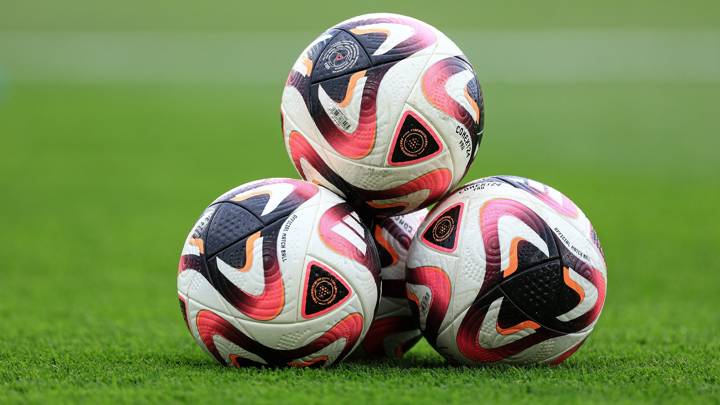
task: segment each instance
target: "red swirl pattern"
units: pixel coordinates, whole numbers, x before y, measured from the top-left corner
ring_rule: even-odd
[[[370,55],[374,54],[381,45],[393,33],[384,29],[373,29],[372,26],[378,24],[390,24],[403,25],[412,29],[412,35],[403,41],[397,44],[386,52],[373,58],[375,62],[383,62],[390,59],[397,59],[406,57],[415,53],[432,45],[436,42],[436,34],[432,27],[425,23],[412,18],[400,15],[386,14],[382,15],[369,15],[365,18],[361,18],[355,19],[341,23],[336,28],[352,33],[363,46]],[[363,30],[357,28],[367,26],[370,28]]]
[[[407,268],[406,279],[407,284],[421,285],[426,287],[431,291],[429,306],[427,310],[427,316],[423,332],[425,336],[431,344],[435,345],[442,322],[446,315],[450,301],[452,288],[448,275],[440,267],[426,266],[411,268]],[[415,313],[422,311],[421,307],[428,304],[421,302],[422,298],[415,296],[408,288],[408,297]]]
[[[484,363],[497,362],[519,353],[541,342],[554,337],[561,336],[562,334],[542,327],[534,333],[505,345],[495,348],[486,348],[480,345],[478,337],[484,320],[488,310],[488,306],[478,308],[471,306],[464,318],[457,333],[456,342],[459,350],[465,358],[473,362]]]
[[[246,253],[244,268],[252,265],[252,244],[262,235],[263,268],[264,288],[260,295],[248,294],[232,282],[218,269],[216,259],[206,257],[204,250],[204,243],[203,239],[205,230],[192,232],[195,237],[193,242],[198,248],[199,254],[186,254],[181,256],[178,269],[179,273],[192,269],[200,273],[216,290],[222,297],[236,309],[252,319],[264,321],[273,319],[281,313],[285,303],[285,292],[283,279],[278,260],[277,242],[279,222],[268,225],[257,234],[249,236],[246,240]],[[301,180],[284,179],[267,179],[242,185],[226,193],[214,202],[230,201],[236,196],[271,184],[293,184],[293,190],[272,213],[267,215],[275,221],[279,221],[276,215],[270,215],[283,210],[293,209],[306,201],[319,192],[318,186]]]
[[[449,57],[436,62],[425,71],[422,78],[422,90],[425,97],[433,106],[459,122],[470,134],[472,142],[472,150],[470,158],[473,159],[479,142],[479,138],[484,126],[484,104],[481,90],[473,69],[468,63],[457,57]],[[469,81],[464,90],[464,96],[475,111],[477,119],[463,106],[447,93],[446,86],[448,80],[454,75],[464,71],[469,71],[473,73],[473,79]]]
[[[344,193],[349,203],[363,213],[385,216],[399,215],[420,207],[426,206],[435,202],[445,195],[452,183],[452,173],[446,168],[436,169],[421,175],[410,181],[392,188],[381,190],[369,190],[354,186],[346,181],[328,166],[303,135],[296,131],[291,131],[288,142],[292,160],[299,173],[305,178],[309,178],[302,168],[301,160],[305,160],[309,164],[324,178]],[[422,190],[427,190],[429,194],[416,206],[412,206],[401,198]],[[398,199],[399,201],[388,202],[382,200],[391,200]]]
[[[556,244],[560,250],[562,262],[594,285],[598,292],[598,297],[592,309],[580,316],[564,323],[565,333],[539,325],[535,332],[505,345],[495,348],[486,348],[481,346],[478,337],[489,306],[489,295],[502,282],[501,259],[498,231],[498,221],[502,216],[510,215],[521,220],[549,243],[552,235],[546,223],[533,211],[517,201],[506,199],[495,199],[486,203],[480,210],[480,223],[487,260],[484,281],[475,301],[471,305],[461,323],[456,338],[457,347],[464,357],[470,361],[483,363],[500,361],[508,357],[519,353],[545,340],[571,333],[579,332],[592,324],[598,317],[604,304],[606,287],[604,275],[588,263],[580,259],[560,243]],[[569,352],[565,357],[560,356],[555,362],[562,361],[573,352]]]
[[[380,357],[386,355],[385,348],[387,338],[393,335],[416,331],[417,336],[411,339],[402,342],[392,349],[392,356],[396,358],[402,357],[406,351],[414,345],[419,340],[421,336],[418,331],[418,326],[416,321],[413,317],[407,316],[391,316],[374,320],[361,345],[363,353],[373,357]]]
[[[212,204],[223,201],[230,201],[235,197],[244,193],[249,192],[255,189],[276,184],[288,184],[293,186],[293,190],[282,202],[282,206],[298,206],[316,195],[319,191],[317,185],[305,181],[285,178],[271,178],[252,182],[241,185],[225,193],[214,201]],[[269,195],[269,190],[262,193]]]
[[[350,159],[360,159],[366,157],[372,150],[376,142],[377,110],[376,100],[379,88],[384,76],[394,63],[434,44],[437,39],[433,28],[422,22],[405,16],[389,14],[378,14],[343,22],[325,32],[328,37],[319,41],[310,47],[300,56],[300,60],[307,69],[304,73],[292,68],[285,85],[296,88],[303,98],[306,107],[322,135],[337,153]],[[318,58],[333,37],[340,34],[352,36],[363,49],[359,51],[370,56],[370,61],[364,74],[366,82],[363,89],[357,128],[352,132],[347,132],[339,128],[320,104],[315,90],[311,91],[311,86],[322,86],[311,81],[311,74]],[[391,32],[392,28],[388,29],[389,25],[403,26],[411,32],[410,36],[378,55],[373,54],[392,36],[401,34]],[[361,72],[349,70],[345,75],[356,74]],[[347,86],[354,86],[355,82],[350,80]]]
[[[246,365],[263,365],[251,360],[232,354],[225,359],[215,344],[214,337],[220,336],[247,351],[261,358],[270,366],[323,366],[328,364],[328,357],[324,355],[310,361],[300,362],[296,360],[312,355],[337,341],[344,340],[344,346],[337,360],[342,360],[351,352],[361,335],[363,326],[363,317],[358,313],[351,313],[334,325],[320,336],[311,342],[299,348],[287,350],[274,349],[262,344],[243,333],[222,317],[209,310],[201,310],[196,316],[196,324],[200,339],[208,350],[218,362],[224,365],[228,364],[238,367]]]
[[[199,272],[216,290],[222,297],[236,309],[252,319],[265,321],[273,319],[279,315],[284,306],[284,298],[285,294],[284,285],[277,258],[277,253],[270,253],[276,250],[273,237],[263,238],[263,249],[265,253],[263,263],[264,288],[261,294],[257,295],[248,294],[229,280],[220,272],[215,263],[207,263],[204,253],[198,255],[183,255],[180,260],[179,271],[182,272],[191,269]],[[253,257],[246,257],[246,262],[251,261]],[[254,238],[249,238],[245,243],[249,242]]]
[[[360,159],[365,157],[372,151],[376,138],[377,116],[376,97],[382,79],[391,66],[385,65],[367,71],[361,102],[357,128],[352,132],[347,132],[339,128],[322,107],[311,109],[316,124],[323,136],[337,153],[350,159]]]
[[[568,198],[563,194],[553,189],[546,185],[536,182],[532,182],[526,178],[514,176],[495,176],[494,178],[512,185],[513,186],[526,191],[542,201],[560,215],[566,216],[571,218],[575,218],[579,215],[580,211],[576,205]],[[560,202],[552,196],[553,191],[560,197]]]
[[[335,252],[352,260],[362,265],[370,271],[378,284],[379,288],[380,264],[376,249],[374,247],[372,237],[366,227],[356,220],[352,215],[354,211],[348,204],[338,204],[325,211],[322,215],[319,222],[320,234],[321,239],[326,246]],[[334,227],[339,224],[365,243],[365,251],[361,251],[356,245],[343,236],[335,232]],[[358,233],[355,228],[343,223],[346,216],[351,221],[355,221],[363,230],[362,234]]]

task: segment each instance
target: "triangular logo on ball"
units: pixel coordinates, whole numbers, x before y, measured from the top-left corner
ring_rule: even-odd
[[[429,224],[422,235],[421,240],[430,247],[447,252],[453,252],[457,246],[457,237],[464,207],[464,203],[458,203],[446,209]]]
[[[330,35],[335,35],[327,44],[314,63],[310,82],[315,83],[332,78],[367,69],[371,65],[370,60],[364,49],[353,36],[346,32],[338,30],[332,30]]]
[[[442,150],[442,144],[435,133],[427,123],[418,115],[411,111],[406,111],[400,120],[401,123],[396,130],[393,139],[388,158],[388,164],[392,166],[400,166],[418,163],[431,158],[439,154]]]
[[[341,277],[328,267],[316,261],[312,261],[308,265],[305,276],[304,287],[304,297],[302,303],[302,316],[305,318],[313,318],[324,314],[341,305],[351,297],[351,289]]]

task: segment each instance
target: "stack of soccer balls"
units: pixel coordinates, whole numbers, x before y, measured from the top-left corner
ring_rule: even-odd
[[[191,334],[202,348],[221,363],[236,366],[328,366],[351,355],[402,357],[422,336],[452,363],[481,364],[500,362],[520,364],[558,364],[571,355],[591,333],[603,306],[606,289],[606,269],[602,249],[588,219],[567,197],[547,186],[521,177],[495,176],[473,181],[455,190],[475,157],[483,132],[484,107],[481,90],[472,66],[457,46],[437,29],[412,18],[390,14],[373,14],[353,18],[328,29],[305,49],[291,69],[282,98],[282,126],[287,152],[304,180],[268,179],[241,185],[218,198],[202,213],[183,246],[177,281],[181,310]]]

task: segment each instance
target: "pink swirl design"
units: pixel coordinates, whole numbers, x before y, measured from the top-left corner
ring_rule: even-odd
[[[500,347],[489,349],[481,346],[478,339],[481,327],[489,307],[488,296],[502,282],[501,259],[498,231],[498,221],[502,216],[509,215],[519,219],[526,224],[550,244],[553,237],[552,232],[545,222],[532,210],[519,202],[507,199],[494,199],[486,203],[480,210],[480,224],[486,256],[486,268],[484,281],[476,299],[471,305],[461,323],[456,338],[459,351],[469,360],[482,363],[499,361],[519,353],[528,348],[545,340],[566,334],[538,324],[539,328],[534,333]],[[570,334],[578,332],[595,322],[601,311],[604,304],[606,290],[605,279],[601,272],[576,256],[560,243],[556,243],[562,255],[562,264],[571,268],[596,286],[599,296],[592,309],[579,317],[563,323]],[[562,361],[573,353],[569,353]]]
[[[488,306],[477,308],[471,306],[462,322],[457,334],[456,341],[459,351],[468,359],[474,362],[484,363],[488,363],[500,361],[506,358],[519,353],[541,342],[554,337],[561,336],[562,334],[542,327],[534,333],[505,345],[495,348],[489,349],[481,346],[478,338],[483,322],[488,310]]]
[[[218,268],[214,257],[207,258],[204,249],[204,230],[193,232],[194,244],[198,245],[199,254],[186,254],[181,256],[178,268],[178,274],[191,269],[200,273],[215,289],[222,297],[236,309],[252,319],[259,320],[270,320],[278,316],[284,307],[284,284],[278,260],[277,248],[278,228],[282,225],[279,221],[278,215],[273,214],[280,212],[284,217],[291,210],[303,203],[319,192],[318,186],[304,181],[289,179],[276,178],[253,182],[239,186],[220,197],[213,204],[231,200],[237,196],[271,184],[293,184],[293,191],[283,200],[278,208],[268,215],[269,219],[273,221],[257,233],[248,236],[244,243],[246,252],[245,263],[239,271],[247,271],[252,264],[252,244],[262,235],[262,239],[264,288],[261,294],[257,295],[248,294],[224,276]]]
[[[350,206],[343,203],[334,206],[325,211],[322,215],[319,222],[319,232],[321,239],[325,245],[336,253],[346,257],[362,265],[371,272],[379,288],[380,278],[380,264],[376,249],[374,249],[374,243],[372,237],[367,229],[358,221],[351,216],[354,212]],[[361,251],[356,245],[340,234],[336,233],[334,229],[338,224],[353,233],[366,244],[365,251]],[[348,217],[350,221],[356,221],[361,226],[363,230],[362,234],[358,233],[353,227],[344,223],[344,219]]]
[[[261,294],[257,295],[248,294],[225,277],[213,263],[208,264],[204,253],[197,255],[190,254],[181,256],[179,267],[179,273],[191,269],[199,272],[216,290],[224,299],[240,312],[255,320],[270,320],[278,316],[284,307],[284,285],[278,262],[275,243],[277,238],[277,232],[271,232],[263,237],[263,246],[264,288]],[[247,255],[246,260],[246,266],[252,263],[252,256]],[[256,239],[252,236],[245,241],[249,244]],[[252,246],[247,251],[252,253]]]
[[[308,178],[301,165],[303,159],[308,163],[324,178],[344,193],[348,202],[363,214],[368,213],[384,216],[400,215],[412,209],[421,208],[434,203],[446,194],[451,185],[452,176],[449,170],[444,168],[432,170],[410,181],[390,189],[378,190],[369,190],[354,186],[346,181],[328,166],[303,135],[296,131],[291,131],[288,143],[291,157],[296,168],[303,178]],[[420,190],[428,190],[428,196],[416,207],[410,207],[409,203],[404,201],[392,202],[386,202],[382,200],[398,199]]]
[[[432,45],[436,42],[436,36],[432,27],[418,20],[404,16],[387,14],[383,15],[368,16],[368,18],[357,19],[339,24],[336,28],[349,32],[361,43],[369,55],[373,55],[384,42],[392,33],[389,30],[373,28],[372,26],[378,24],[389,24],[404,25],[408,27],[412,30],[412,35],[403,41],[395,45],[389,50],[381,55],[377,55],[373,57],[373,62],[377,63],[381,63],[390,59],[398,59],[406,57],[415,53]],[[367,30],[362,28],[368,26]]]
[[[310,199],[319,192],[317,185],[301,180],[285,178],[271,178],[252,182],[241,185],[225,193],[214,201],[213,204],[220,202],[232,200],[236,196],[264,186],[276,184],[289,184],[293,186],[293,190],[282,202],[282,206],[297,206]]]
[[[376,99],[381,80],[392,65],[384,65],[366,71],[366,80],[363,90],[357,127],[352,133],[341,130],[328,115],[323,107],[319,106],[310,110],[314,120],[323,136],[336,152],[350,159],[360,159],[365,157],[372,151],[376,138],[377,114]]]
[[[417,321],[411,316],[392,316],[374,320],[371,326],[361,344],[362,349],[365,354],[371,357],[381,357],[387,354],[391,354],[394,358],[399,358],[420,339],[421,335],[418,329]],[[392,348],[392,353],[385,353],[385,339],[393,335],[409,332],[416,331],[418,336],[401,342],[396,346]]]
[[[311,91],[311,76],[313,65],[325,47],[333,39],[327,38],[318,42],[308,49],[300,58],[308,68],[305,74],[292,69],[285,84],[297,89],[302,96],[306,106],[322,135],[337,153],[350,159],[360,159],[366,157],[373,149],[376,139],[377,113],[376,98],[381,81],[394,62],[409,56],[420,50],[435,44],[436,38],[433,28],[420,21],[405,16],[386,14],[341,23],[325,33],[331,36],[343,31],[353,36],[364,49],[359,51],[370,55],[371,62],[364,74],[366,80],[362,96],[357,128],[352,132],[346,132],[338,127],[319,104],[316,91]],[[373,55],[378,49],[393,33],[388,29],[375,24],[394,24],[408,26],[413,34],[380,55]],[[354,84],[350,81],[349,86]]]
[[[433,346],[436,343],[440,327],[447,312],[450,300],[451,290],[451,284],[447,273],[439,267],[429,266],[423,266],[414,268],[407,268],[406,279],[408,284],[422,285],[427,287],[431,293],[430,304],[423,334]],[[423,304],[420,299],[407,289],[407,294],[413,312],[417,314]]]
[[[422,78],[422,90],[425,97],[433,106],[459,122],[470,134],[472,142],[471,160],[475,155],[475,151],[479,142],[479,137],[484,125],[484,105],[481,90],[473,69],[468,63],[457,57],[448,57],[434,63],[431,67],[427,69]],[[473,73],[473,79],[467,83],[464,96],[471,107],[476,111],[477,121],[468,110],[448,94],[445,86],[452,76],[466,70]]]
[[[576,218],[580,213],[578,207],[568,198],[563,194],[553,189],[546,185],[537,182],[531,183],[530,179],[516,176],[496,176],[496,178],[502,181],[507,182],[516,187],[526,191],[539,199],[559,214],[571,218]],[[550,195],[554,192],[560,197],[560,201]]]
[[[360,337],[363,326],[363,317],[358,313],[351,313],[334,325],[320,336],[306,345],[295,349],[285,350],[273,349],[258,342],[236,328],[226,320],[210,310],[201,310],[196,317],[196,323],[200,339],[208,350],[219,363],[224,365],[228,364],[238,367],[251,365],[258,366],[262,364],[234,355],[224,358],[215,345],[214,336],[220,336],[249,352],[254,354],[263,359],[269,366],[323,366],[328,364],[328,356],[321,356],[314,360],[298,363],[297,359],[309,356],[337,341],[344,339],[344,347],[337,360],[342,360],[350,353]]]

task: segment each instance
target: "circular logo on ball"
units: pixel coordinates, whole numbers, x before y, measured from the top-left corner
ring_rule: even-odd
[[[451,216],[445,215],[438,220],[435,224],[432,230],[432,235],[436,242],[442,242],[449,238],[453,231],[455,227],[455,221]]]
[[[329,277],[320,277],[313,282],[311,288],[311,297],[314,303],[320,305],[327,305],[333,302],[337,295],[338,291],[337,285],[335,280]]]
[[[399,145],[401,150],[407,157],[414,158],[420,156],[424,152],[428,145],[428,135],[418,128],[413,128],[402,134],[399,140]]]
[[[341,72],[354,66],[359,58],[359,47],[355,42],[348,40],[340,40],[330,45],[324,52],[321,62],[325,69],[333,73]]]

